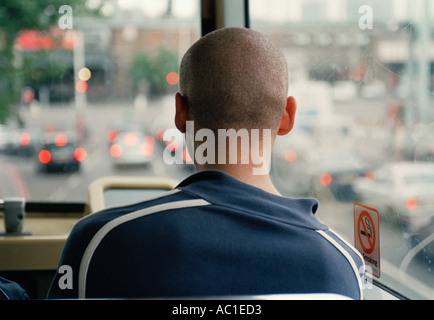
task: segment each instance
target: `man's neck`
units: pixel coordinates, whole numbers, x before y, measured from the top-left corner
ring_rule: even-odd
[[[197,166],[197,171],[214,170],[218,170],[223,172],[227,174],[240,181],[258,188],[275,195],[282,196],[277,189],[276,189],[271,180],[269,174],[259,175],[254,175],[252,172],[252,167],[247,165],[205,165],[201,166]]]

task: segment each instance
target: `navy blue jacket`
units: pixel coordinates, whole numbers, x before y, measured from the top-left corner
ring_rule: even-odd
[[[126,298],[167,297],[185,297],[308,293],[334,293],[357,299],[362,297],[361,281],[359,271],[363,269],[363,260],[355,250],[315,217],[319,202],[313,199],[293,199],[277,196],[241,182],[219,171],[205,171],[190,176],[175,189],[151,200],[127,206],[108,209],[88,216],[79,221],[72,231],[65,245],[59,265],[70,267],[73,282],[69,289],[58,285],[65,282],[66,271],[56,273],[47,298],[121,297]]]
[[[30,299],[26,291],[17,283],[8,279],[0,277],[0,300],[30,300]]]

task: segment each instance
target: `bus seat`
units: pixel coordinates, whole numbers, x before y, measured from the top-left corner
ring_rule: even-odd
[[[109,176],[97,179],[90,184],[88,190],[88,201],[85,215],[86,214],[93,213],[108,207],[124,205],[135,202],[143,201],[147,198],[162,192],[171,190],[177,186],[179,182],[173,179],[158,177],[129,177]]]

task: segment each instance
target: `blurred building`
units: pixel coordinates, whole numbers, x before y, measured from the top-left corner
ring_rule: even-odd
[[[405,71],[410,73],[410,78],[416,78],[421,65],[421,56],[417,54],[420,41],[426,41],[428,55],[424,58],[431,77],[434,58],[434,46],[431,35],[433,29],[429,21],[424,25],[411,23],[416,14],[415,2],[406,0],[295,0],[291,1],[283,0],[261,1],[251,0],[252,26],[256,29],[266,31],[285,52],[291,69],[300,72],[307,72],[307,76],[317,80],[330,81],[347,80],[369,82],[377,78],[389,85],[396,86],[397,79],[392,79]],[[108,18],[75,18],[74,27],[80,30],[84,38],[84,62],[93,74],[88,83],[87,97],[89,101],[120,100],[133,100],[135,95],[129,71],[134,56],[139,53],[152,53],[163,47],[170,48],[175,51],[180,59],[191,43],[197,40],[200,35],[198,15],[185,19],[174,18],[170,11],[172,2],[168,2],[167,11],[154,17],[147,17],[144,11],[134,7],[127,8],[121,7],[115,3]],[[69,71],[61,81],[54,81],[49,84],[51,97],[56,97],[56,92],[63,92],[60,100],[74,99],[73,59],[69,58]],[[372,29],[361,30],[358,23],[361,16],[359,8],[364,5],[372,6],[374,22]],[[428,39],[421,40],[422,29],[428,30]],[[418,68],[409,68],[410,64],[419,64]],[[434,6],[430,6],[430,16]]]

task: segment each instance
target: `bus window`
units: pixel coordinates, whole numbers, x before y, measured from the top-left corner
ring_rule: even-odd
[[[289,1],[283,0],[251,0],[249,4],[251,27],[266,34],[281,47],[287,58],[290,75],[289,94],[296,98],[298,106],[294,136],[279,137],[274,150],[271,173],[281,192],[288,196],[312,196],[320,200],[319,218],[354,244],[353,204],[357,202],[378,210],[380,218],[381,276],[376,280],[407,298],[434,299],[434,201],[434,182],[432,178],[434,171],[434,148],[432,130],[434,119],[432,105],[434,56],[432,56],[434,4],[430,1],[406,1],[312,0]]]
[[[190,164],[167,165],[162,158],[167,143],[162,140],[165,131],[174,128],[173,120],[175,96],[178,86],[178,64],[185,52],[201,36],[199,0],[55,0],[49,1],[1,0],[0,8],[0,201],[17,197],[26,199],[26,217],[22,233],[31,232],[32,236],[0,236],[0,276],[21,284],[32,298],[45,298],[67,236],[79,219],[88,212],[88,189],[93,182],[103,177],[161,177],[180,181],[193,172]],[[127,197],[109,195],[111,200],[123,200],[109,206],[137,200],[129,192]],[[6,226],[1,223],[0,233],[5,233]],[[140,192],[146,199],[153,194]],[[5,220],[5,214],[0,211],[0,219]]]
[[[321,204],[317,217],[354,244],[353,208],[355,202],[377,209],[380,215],[381,275],[375,281],[406,298],[434,299],[434,193],[434,112],[432,108],[434,57],[432,53],[434,5],[432,1],[390,0],[248,0],[250,27],[265,34],[281,47],[286,56],[290,74],[288,93],[296,98],[298,105],[295,130],[288,136],[278,138],[273,152],[271,175],[280,192],[288,197],[316,197]],[[2,0],[0,9],[0,62],[0,81],[0,198],[19,197],[35,203],[86,203],[89,184],[103,176],[156,176],[181,181],[194,170],[184,145],[177,135],[166,140],[164,135],[174,127],[174,94],[178,88],[178,64],[184,53],[200,36],[200,0],[56,0],[50,1]],[[164,153],[174,155],[176,166],[162,159]]]
[[[155,176],[181,180],[192,172],[191,165],[168,166],[161,158],[166,145],[162,138],[165,131],[173,127],[174,95],[178,87],[178,64],[185,52],[200,36],[199,0],[134,1],[86,0],[39,2],[30,3],[26,0],[5,0],[0,5],[0,11],[4,12],[0,24],[0,60],[11,62],[0,66],[0,197],[23,197],[29,202],[86,202],[88,185],[103,176]]]

